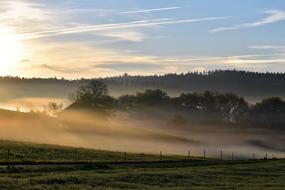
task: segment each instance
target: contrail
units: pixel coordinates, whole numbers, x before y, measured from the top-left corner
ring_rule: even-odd
[[[187,23],[191,23],[198,22],[215,20],[224,19],[223,17],[209,17],[207,18],[189,19],[179,20],[167,19],[145,20],[130,22],[123,23],[107,24],[96,25],[84,26],[54,30],[35,32],[30,33],[18,34],[18,37],[22,40],[26,40],[40,38],[62,35],[80,33],[86,32],[99,31],[114,30],[118,29],[135,28],[141,28],[154,26],[165,25],[180,24]]]
[[[179,9],[182,7],[167,7],[163,8],[149,9],[142,10],[130,11],[116,13],[119,14],[128,14],[143,13],[152,12],[159,11],[172,10]]]

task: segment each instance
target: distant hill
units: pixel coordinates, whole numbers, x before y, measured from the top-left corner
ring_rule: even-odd
[[[117,87],[128,87],[128,89],[147,88],[158,88],[170,93],[179,94],[182,92],[202,92],[206,90],[215,91],[222,93],[230,92],[252,99],[270,96],[279,96],[283,98],[285,97],[285,73],[262,73],[241,71],[231,70],[227,71],[213,71],[201,73],[195,72],[196,73],[176,74],[168,74],[161,76],[129,76],[126,74],[120,77],[112,77],[103,79],[109,85]]]
[[[226,71],[213,71],[201,73],[196,72],[192,73],[178,74],[171,74],[147,76],[130,76],[126,74],[116,77],[98,78],[104,81],[109,87],[111,95],[116,96],[123,94],[131,94],[148,89],[161,89],[167,92],[171,95],[177,95],[183,92],[201,92],[206,90],[222,92],[231,92],[244,97],[250,101],[255,101],[270,96],[278,96],[285,99],[285,73],[263,73],[229,70]],[[35,78],[1,77],[0,80],[0,101],[4,101],[10,99],[25,97],[42,97],[67,98],[69,94],[75,92],[80,85],[88,83],[91,79],[83,79],[71,80],[52,78],[47,79]]]

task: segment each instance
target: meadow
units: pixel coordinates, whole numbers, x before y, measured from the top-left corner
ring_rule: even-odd
[[[7,141],[1,141],[0,146],[1,155],[0,180],[0,190],[7,190],[13,189],[32,190],[56,189],[63,190],[78,189],[82,190],[101,189],[206,189],[254,189],[258,190],[265,189],[284,189],[285,185],[285,160],[278,159],[268,160],[248,160],[238,161],[209,159],[181,156],[166,156],[154,155],[127,153],[127,159],[125,153],[57,146],[51,145],[26,143]],[[10,153],[9,159],[7,164],[7,147],[9,147]]]
[[[96,150],[84,148],[79,148],[63,146],[43,144],[39,144],[26,142],[22,142],[8,141],[2,140],[0,143],[0,163],[39,163],[75,163],[79,162],[83,163],[100,162],[110,162],[133,161],[159,161],[162,159],[167,160],[182,160],[186,158],[185,156],[167,155],[163,155],[161,158],[160,154],[156,155],[152,154],[138,153],[134,153],[120,152],[100,150]]]

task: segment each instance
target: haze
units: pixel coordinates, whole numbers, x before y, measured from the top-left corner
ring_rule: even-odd
[[[27,141],[112,150],[157,153],[161,151],[171,154],[186,154],[189,150],[198,155],[202,155],[205,148],[214,156],[222,149],[229,155],[234,152],[245,158],[255,152],[261,156],[267,153],[278,155],[284,154],[284,129],[280,127],[284,118],[284,111],[285,83],[285,40],[284,36],[285,22],[285,2],[278,0],[253,0],[249,1],[207,0],[192,1],[186,0],[175,1],[171,0],[70,0],[64,1],[48,0],[0,0],[0,139]],[[209,114],[207,110],[196,104],[192,110],[183,103],[175,105],[175,97],[179,100],[181,93],[203,94],[207,90],[220,93],[234,93],[229,95],[242,101],[246,106],[243,117],[267,114],[270,125],[263,128],[251,123],[241,126],[235,123],[237,128],[214,125],[191,124],[195,113]],[[130,99],[148,89],[159,89],[168,93],[167,99],[173,107],[169,110],[159,109],[155,106],[148,110],[146,115],[138,106],[134,113],[112,107],[113,114],[106,120],[89,110],[69,110],[70,106],[78,104],[78,90],[93,81],[106,83],[108,90],[102,97],[119,104],[121,95],[131,94]],[[226,114],[230,115],[239,105],[229,103],[225,106],[221,103],[227,95],[221,96],[222,101],[211,107],[218,107],[223,115],[227,105],[231,107]],[[180,110],[188,123],[183,126],[170,125],[172,119]],[[259,105],[271,106],[272,102],[280,102],[271,113],[258,112]],[[58,109],[56,113],[47,113],[48,103],[60,104],[62,109]],[[275,117],[280,116],[280,125],[275,126]],[[212,121],[205,116],[204,121]]]

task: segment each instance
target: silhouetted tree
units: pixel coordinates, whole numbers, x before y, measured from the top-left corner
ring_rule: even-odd
[[[217,111],[216,108],[217,108],[216,103],[216,94],[212,92],[208,91],[205,91],[204,95],[203,93],[202,102],[203,110],[205,110],[209,112],[213,112]]]
[[[202,109],[202,105],[201,96],[200,98],[199,94],[195,93],[192,94],[192,93],[187,94],[183,93],[178,97],[174,97],[173,100],[174,104],[177,104],[183,107],[188,108],[192,110],[198,110]]]
[[[280,99],[281,98],[276,97],[272,97],[270,98],[264,99],[261,103],[257,103],[253,109],[255,113],[285,113],[285,102]]]
[[[91,81],[89,84],[81,86],[77,92],[76,96],[76,100],[75,103],[68,107],[68,109],[85,109],[89,111],[93,111],[94,113],[99,114],[102,119],[106,119],[113,113],[113,109],[114,109],[117,103],[117,100],[107,94],[108,92],[107,85],[106,85],[102,82],[98,80],[94,80],[96,81]]]
[[[78,103],[82,105],[87,105],[92,107],[96,107],[102,103],[103,102],[105,102],[108,91],[107,89],[107,85],[106,85],[102,82],[98,80],[97,80],[90,82],[90,84],[83,86],[81,86],[77,92],[76,99],[76,103]]]
[[[135,108],[135,107],[137,103],[137,97],[134,95],[123,95],[118,98],[118,103],[120,107],[120,108],[127,109],[127,110]]]
[[[248,103],[242,98],[236,95],[231,93],[228,93],[224,95],[218,95],[217,97],[216,106],[218,111],[224,115],[224,118],[227,122],[232,123],[236,122],[242,114],[248,112],[249,108]]]
[[[136,98],[137,96],[137,102],[142,104],[151,105],[155,105],[159,104],[166,103],[167,100],[169,100],[169,96],[164,92],[158,89],[156,90],[152,90],[148,89],[143,93],[137,93]]]

